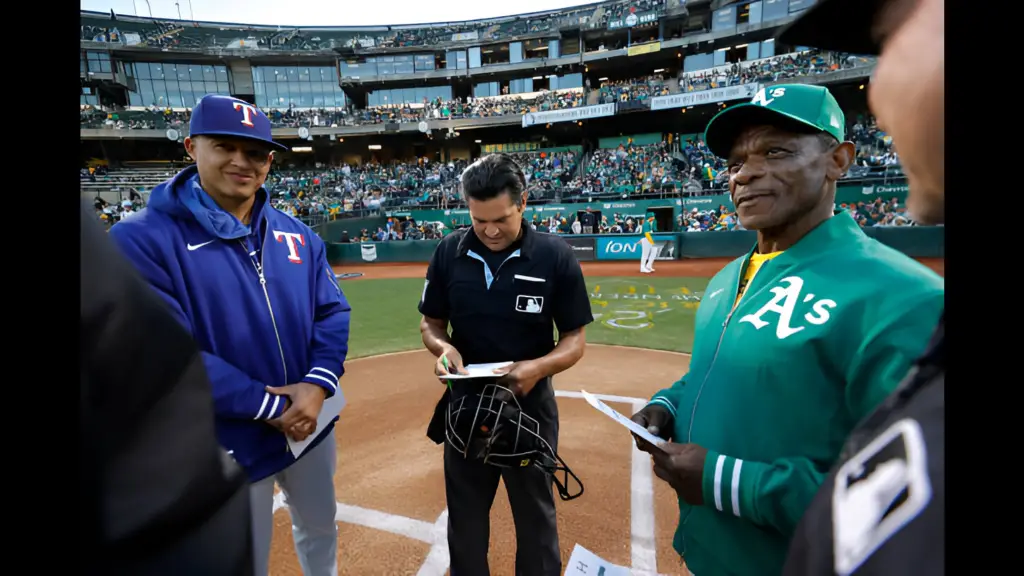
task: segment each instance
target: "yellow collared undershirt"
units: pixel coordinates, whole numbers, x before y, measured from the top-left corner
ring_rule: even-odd
[[[746,288],[750,283],[764,263],[782,254],[782,251],[775,252],[764,254],[755,253],[751,254],[744,276],[740,283],[738,294],[734,304],[734,308],[743,297]]]

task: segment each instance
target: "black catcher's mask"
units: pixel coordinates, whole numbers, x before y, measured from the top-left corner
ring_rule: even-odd
[[[448,443],[466,458],[482,460],[486,463],[500,467],[523,467],[534,465],[551,475],[560,497],[566,501],[579,497],[584,491],[582,483],[540,434],[540,427],[537,420],[523,413],[517,399],[509,389],[495,384],[487,384],[479,394],[470,394],[450,402],[446,416],[446,436]]]

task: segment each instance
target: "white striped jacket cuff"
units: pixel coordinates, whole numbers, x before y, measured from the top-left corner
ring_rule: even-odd
[[[313,367],[307,375],[303,379],[303,381],[318,385],[325,388],[326,393],[325,397],[330,399],[338,390],[339,376],[333,372],[325,368],[319,367]]]
[[[664,407],[668,409],[674,419],[676,416],[676,409],[672,402],[665,397],[655,395],[647,405],[658,405]]]
[[[705,462],[703,478],[703,492],[705,505],[712,506],[720,512],[750,519],[753,515],[753,510],[743,509],[750,505],[749,496],[749,486],[745,491],[743,485],[745,481],[749,482],[754,471],[750,466],[744,467],[744,460],[708,451]]]
[[[271,420],[280,417],[283,413],[287,404],[287,396],[272,394],[269,392],[265,392],[258,412],[254,419],[257,420]]]

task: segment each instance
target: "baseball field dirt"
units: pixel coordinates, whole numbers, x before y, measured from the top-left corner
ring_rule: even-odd
[[[339,448],[337,480],[340,574],[356,576],[384,575],[440,576],[447,573],[447,545],[444,522],[445,502],[441,448],[425,437],[426,426],[443,388],[432,374],[433,357],[424,350],[358,359],[348,362],[343,382],[349,403],[335,431]],[[629,416],[640,402],[687,371],[689,356],[677,353],[593,345],[578,365],[555,378],[561,424],[559,453],[585,485],[585,493],[574,501],[557,503],[561,550],[564,563],[577,543],[613,563],[675,575],[688,575],[670,545],[679,512],[673,491],[652,475],[648,456],[635,450],[628,431],[600,414],[577,395],[581,389],[604,396],[610,406]],[[490,562],[494,576],[514,574],[515,538],[510,510],[503,486],[499,488],[492,511]],[[270,571],[275,576],[301,575],[292,542],[288,512],[278,499]]]

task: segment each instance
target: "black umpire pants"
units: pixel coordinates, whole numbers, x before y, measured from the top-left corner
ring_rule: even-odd
[[[561,562],[557,530],[552,477],[535,466],[524,468],[501,468],[475,460],[468,460],[445,441],[444,466],[448,515],[448,541],[451,564],[450,576],[488,576],[489,516],[500,477],[504,481],[514,520],[517,545],[515,575],[520,576],[561,576]],[[523,412],[538,420],[542,437],[557,451],[558,412],[550,377],[539,382],[528,396],[520,399]],[[466,381],[453,382],[456,398],[469,391]]]

